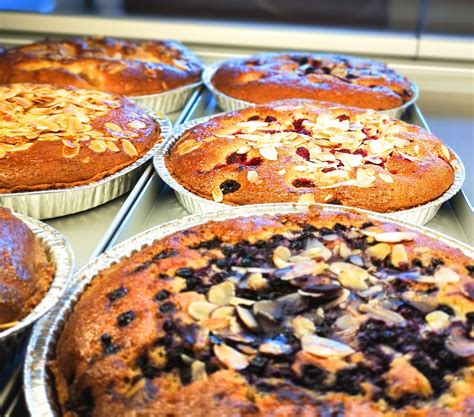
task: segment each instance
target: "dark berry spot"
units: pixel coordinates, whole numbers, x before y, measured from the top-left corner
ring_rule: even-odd
[[[233,193],[240,189],[241,186],[239,182],[235,181],[236,180],[228,179],[230,180],[226,180],[220,184],[220,189],[224,195],[228,194]]]
[[[254,115],[250,117],[246,120],[249,121],[255,121],[260,119],[259,115]]]
[[[310,160],[310,153],[308,149],[305,147],[301,146],[297,148],[296,153],[298,155],[308,161]]]
[[[122,298],[123,297],[128,293],[128,289],[124,287],[121,287],[107,294],[107,296],[110,302],[112,303],[118,299]]]
[[[468,272],[468,275],[472,277],[474,277],[474,265],[466,265],[466,267],[465,267]]]
[[[271,116],[267,116],[265,119],[266,124],[267,123],[271,123],[276,121],[277,119],[275,117]]]
[[[244,163],[246,164],[244,165],[254,167],[261,165],[263,162],[263,158],[259,157],[254,157]]]
[[[119,327],[124,327],[131,323],[136,317],[136,314],[132,311],[128,311],[121,314],[117,317],[117,323]]]
[[[109,354],[113,354],[119,351],[120,349],[119,345],[114,345],[112,342],[112,338],[110,334],[106,333],[104,333],[101,337],[100,339],[104,353],[108,355]]]
[[[316,70],[317,69],[311,66],[307,66],[304,71],[304,72],[306,75],[314,73]]]
[[[194,271],[193,270],[192,268],[188,268],[184,267],[186,268],[179,268],[175,273],[177,276],[185,278],[188,278],[192,276]]]
[[[357,149],[354,153],[354,154],[358,154],[364,156],[362,157],[367,157],[368,153],[367,150],[359,148],[360,149]]]
[[[321,368],[313,365],[305,365],[302,370],[303,374],[301,380],[301,384],[305,387],[315,390],[319,386],[323,384],[327,374],[327,372]]]
[[[176,327],[173,321],[169,319],[168,319],[163,322],[163,330],[168,333],[174,331]]]
[[[157,254],[153,256],[152,260],[155,261],[161,260],[164,259],[169,258],[176,255],[176,252],[173,250],[169,249],[160,252]]]
[[[170,292],[166,290],[161,290],[156,294],[154,298],[158,301],[162,301],[166,299],[170,296]]]
[[[315,187],[315,185],[313,181],[308,179],[302,178],[298,179],[293,180],[292,185],[296,188],[311,187]]]
[[[341,122],[347,120],[349,120],[350,119],[348,115],[344,114],[337,116],[337,119]]]
[[[323,168],[321,171],[324,173],[332,172],[333,171],[337,169],[334,167],[325,167],[327,168]]]
[[[375,226],[374,225],[374,223],[370,222],[366,222],[362,224],[361,228],[364,229],[371,227]]]
[[[246,153],[242,154],[238,154],[237,152],[234,152],[229,155],[228,155],[226,159],[226,163],[229,165],[234,164],[243,164],[247,159],[247,155]]]
[[[170,302],[165,302],[167,303],[162,304],[159,308],[160,313],[167,314],[168,314],[172,313],[176,311],[176,307],[174,303]]]

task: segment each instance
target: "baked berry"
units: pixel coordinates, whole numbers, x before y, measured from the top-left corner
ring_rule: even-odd
[[[136,313],[130,310],[121,314],[117,317],[117,323],[119,327],[124,327],[131,323],[136,317]]]
[[[116,300],[124,297],[128,293],[128,289],[124,287],[121,287],[107,294],[107,297],[111,303],[115,302]]]
[[[230,179],[226,180],[220,184],[220,189],[224,195],[228,194],[233,193],[240,189],[241,185],[240,183],[234,180]]]
[[[310,188],[315,187],[315,185],[313,181],[308,179],[302,178],[297,179],[293,180],[292,185],[296,188]]]

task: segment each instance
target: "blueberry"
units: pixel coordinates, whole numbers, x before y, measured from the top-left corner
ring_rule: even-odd
[[[119,327],[124,327],[131,323],[136,317],[136,314],[132,311],[131,310],[120,314],[117,318],[117,323]]]
[[[160,290],[154,297],[154,299],[158,301],[162,301],[166,299],[170,296],[170,292],[166,290]]]
[[[107,294],[107,296],[110,302],[112,303],[118,299],[122,298],[123,297],[128,293],[128,289],[124,287],[121,287]]]
[[[184,267],[186,268],[180,268],[174,273],[178,276],[184,278],[188,278],[192,276],[194,272],[192,268],[188,268]]]
[[[224,195],[228,194],[233,193],[240,189],[241,186],[239,182],[235,181],[236,180],[228,179],[230,180],[226,180],[220,184],[220,189]]]
[[[176,311],[176,307],[174,303],[170,302],[165,302],[167,303],[162,304],[159,308],[160,313],[167,314],[168,314],[172,313]]]

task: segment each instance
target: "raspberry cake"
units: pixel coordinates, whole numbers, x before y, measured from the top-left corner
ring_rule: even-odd
[[[27,225],[11,214],[9,210],[0,207],[0,332],[14,326],[28,314],[41,300],[50,286],[54,273],[54,267],[48,259],[46,252]]]
[[[0,86],[0,193],[7,193],[65,188],[92,183],[110,175],[130,165],[141,157],[163,139],[160,133],[160,125],[135,104],[124,98],[113,94],[85,89],[63,88],[48,85],[20,83]]]
[[[125,257],[96,276],[79,299],[59,335],[50,366],[63,415],[97,417],[114,415],[214,417],[231,416],[273,417],[278,416],[413,417],[470,416],[474,415],[474,260],[461,251],[417,232],[356,214],[312,209],[307,213],[245,217],[206,223],[170,235]]]
[[[48,40],[9,48],[0,53],[0,83],[47,83],[106,91],[122,95],[133,96],[164,92],[200,81],[202,66],[194,55],[178,42],[168,41],[146,41],[118,40],[100,37],[71,38],[70,39]]]
[[[276,54],[263,54],[245,58],[233,59],[222,63],[211,77],[211,84],[216,90],[231,97],[253,103],[265,103],[277,100],[300,98],[327,101],[351,106],[381,110],[397,108],[413,98],[415,94],[409,81],[404,77],[381,62],[355,57],[340,55],[301,53],[278,53]]]
[[[257,106],[217,116],[188,130],[173,144],[165,158],[166,167],[175,181],[192,193],[203,198],[233,205],[276,202],[316,202],[358,207],[380,212],[392,212],[421,205],[437,198],[447,191],[453,183],[455,158],[444,144],[433,135],[420,128],[375,112],[303,100],[290,100]]]

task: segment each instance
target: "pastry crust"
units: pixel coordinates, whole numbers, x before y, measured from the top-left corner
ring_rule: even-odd
[[[453,183],[455,158],[439,139],[419,127],[370,111],[305,100],[287,100],[253,107],[217,116],[186,131],[172,147],[166,157],[166,166],[173,178],[186,189],[203,198],[233,205],[278,202],[318,202],[357,207],[379,212],[391,212],[418,206],[440,197]]]
[[[400,106],[413,97],[414,93],[408,80],[381,62],[360,58],[342,55],[299,53],[289,53],[263,54],[245,58],[235,59],[224,62],[213,75],[211,82],[217,90],[229,96],[254,103],[267,103],[271,101],[296,98],[320,100],[358,107],[379,110],[392,109]]]
[[[30,312],[41,300],[47,291],[53,278],[55,268],[48,258],[45,250],[26,224],[11,214],[8,209],[0,207],[0,332],[27,316]]]
[[[197,58],[180,43],[172,41],[140,41],[122,40],[99,37],[86,37],[69,39],[45,40],[30,44],[9,48],[0,53],[0,83],[30,83],[53,84],[65,87],[70,86],[100,90],[128,96],[136,96],[164,92],[199,81],[202,70],[202,66]]]
[[[401,417],[468,416],[474,412],[473,340],[474,300],[472,293],[474,262],[460,251],[426,236],[389,224],[383,224],[355,214],[333,214],[313,209],[307,214],[247,217],[208,223],[173,234],[135,252],[97,275],[81,296],[61,332],[50,366],[64,417],[117,415],[213,417],[226,416],[247,416],[251,417],[343,415],[347,417]]]
[[[157,143],[162,141],[159,124],[149,116],[138,106],[125,98],[112,94],[84,89],[62,88],[49,85],[27,84],[13,84],[0,87],[0,193],[67,188],[92,183],[108,176],[128,166],[140,158]]]

